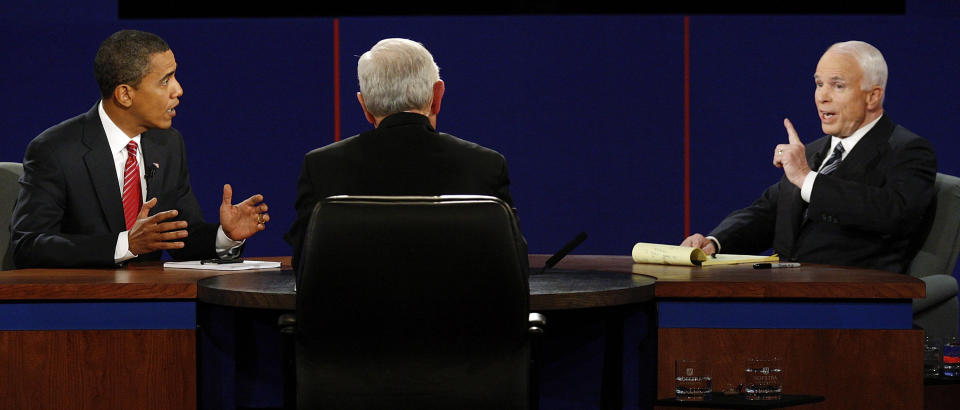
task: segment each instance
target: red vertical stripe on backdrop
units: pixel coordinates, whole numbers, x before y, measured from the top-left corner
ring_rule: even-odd
[[[691,231],[690,204],[690,115],[691,117],[690,103],[690,16],[684,16],[684,237],[688,237]]]
[[[341,137],[341,130],[340,89],[340,52],[339,19],[334,18],[333,21],[333,79],[334,99],[333,103],[334,115],[334,141],[339,141]]]

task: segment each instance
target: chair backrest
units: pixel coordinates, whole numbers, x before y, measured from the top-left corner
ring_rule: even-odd
[[[944,174],[938,173],[935,180],[936,202],[936,213],[925,242],[912,261],[907,272],[913,277],[923,277],[938,274],[952,275],[960,248],[960,178]]]
[[[23,172],[23,167],[21,163],[0,162],[0,271],[14,268],[12,254],[9,250],[10,234],[10,224],[13,210],[15,206],[19,193],[20,186],[18,181]]]
[[[422,409],[477,408],[518,409],[528,407],[529,375],[529,351],[528,328],[529,294],[525,247],[511,207],[495,197],[461,195],[432,197],[332,197],[320,202],[313,211],[305,241],[303,264],[297,286],[297,392],[299,408],[409,408]]]

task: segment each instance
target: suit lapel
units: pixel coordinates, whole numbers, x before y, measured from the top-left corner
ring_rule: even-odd
[[[141,144],[144,161],[143,167],[144,167],[145,176],[152,174],[149,178],[145,178],[147,187],[147,200],[155,197],[159,198],[160,190],[159,188],[163,186],[161,167],[165,165],[162,160],[165,151],[163,147],[149,130],[141,135]]]
[[[873,162],[882,152],[886,146],[886,140],[892,133],[894,125],[885,113],[874,127],[864,136],[841,162],[834,174],[839,177],[843,178],[854,173],[861,173],[866,169],[870,168],[869,164]]]
[[[102,210],[110,231],[119,232],[126,230],[119,184],[114,166],[114,160],[98,114],[98,105],[95,105],[85,116],[82,140],[88,151],[82,156]]]

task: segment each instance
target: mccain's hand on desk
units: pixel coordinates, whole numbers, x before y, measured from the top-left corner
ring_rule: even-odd
[[[264,197],[260,194],[256,194],[236,205],[232,205],[232,188],[229,184],[225,184],[223,190],[223,199],[219,212],[221,225],[225,234],[231,239],[237,241],[244,240],[265,229],[265,225],[270,219],[267,213],[268,207],[263,201]]]
[[[128,232],[128,249],[135,255],[141,255],[159,250],[179,249],[184,247],[184,242],[176,240],[185,238],[188,234],[185,229],[189,224],[185,221],[161,222],[179,215],[177,210],[170,210],[161,212],[149,217],[149,212],[157,203],[157,198],[153,198],[143,204],[138,215],[137,220]]]
[[[713,241],[703,236],[702,234],[697,233],[688,237],[682,242],[680,246],[692,247],[701,248],[705,254],[710,255],[714,254],[716,251],[715,245]]]
[[[806,177],[811,170],[806,160],[805,147],[801,141],[791,122],[785,118],[783,123],[787,132],[789,143],[777,145],[774,151],[773,160],[773,165],[779,168],[783,168],[786,176],[790,182],[799,187],[801,187]]]

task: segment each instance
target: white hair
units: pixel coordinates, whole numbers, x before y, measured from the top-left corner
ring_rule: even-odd
[[[359,58],[357,69],[360,89],[368,112],[375,116],[385,116],[395,113],[415,109],[423,109],[432,104],[434,84],[440,80],[439,69],[429,51],[421,44],[411,40],[399,38],[388,38],[380,41]]]
[[[863,78],[861,81],[861,90],[866,91],[870,90],[874,86],[879,85],[882,89],[886,90],[886,84],[888,76],[888,70],[887,65],[880,51],[872,45],[862,41],[848,41],[833,44],[826,52],[832,51],[851,56],[856,60],[863,73]]]

